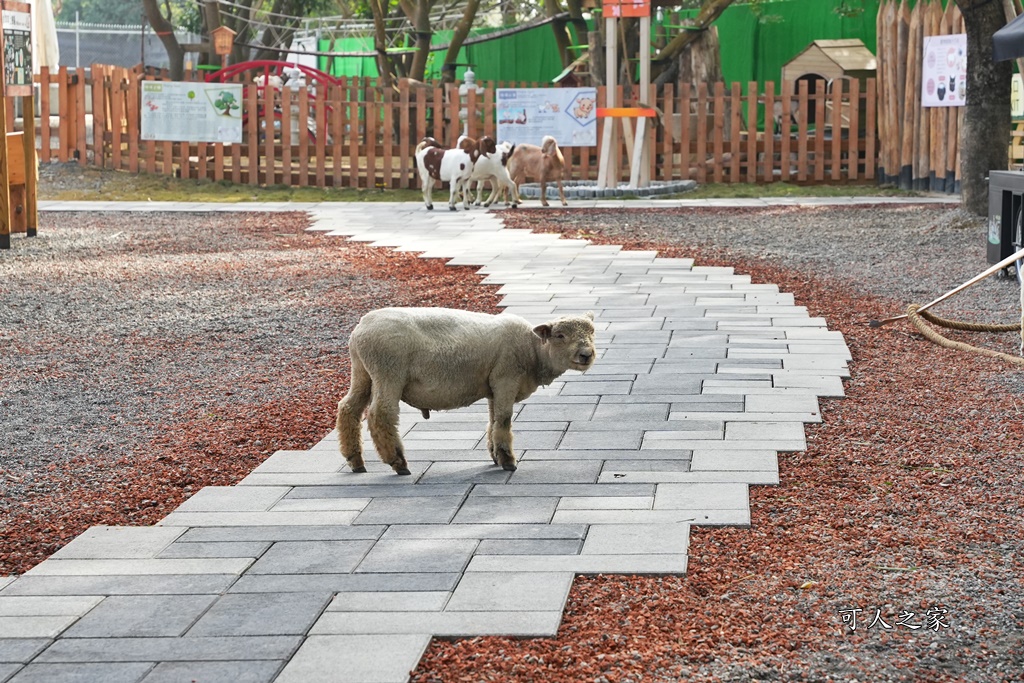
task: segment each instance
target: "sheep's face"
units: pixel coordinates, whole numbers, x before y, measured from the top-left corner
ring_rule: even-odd
[[[554,368],[560,371],[571,369],[586,371],[592,366],[595,356],[593,313],[589,312],[580,316],[566,316],[538,326],[534,328],[534,333],[542,339],[548,355]]]

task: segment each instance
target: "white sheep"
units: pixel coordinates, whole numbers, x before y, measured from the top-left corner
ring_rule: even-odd
[[[520,202],[517,185],[512,181],[507,169],[508,160],[514,152],[516,146],[506,141],[496,145],[495,153],[480,156],[475,165],[470,180],[477,182],[477,194],[474,204],[489,207],[502,190],[506,190],[506,204],[510,201],[513,208],[517,207]],[[489,182],[491,186],[491,192],[487,200],[483,202],[484,182]]]
[[[540,385],[548,385],[569,369],[587,371],[595,358],[593,314],[566,316],[535,326],[515,314],[494,315],[442,308],[384,308],[365,314],[354,330],[350,338],[351,384],[348,394],[339,402],[336,421],[341,451],[353,472],[365,472],[360,423],[365,410],[371,436],[380,459],[400,474],[410,474],[397,427],[400,400],[421,410],[427,419],[431,410],[447,410],[466,406],[487,397],[489,408],[487,443],[492,460],[510,472],[517,468],[512,448],[511,423],[514,403],[527,399]]]

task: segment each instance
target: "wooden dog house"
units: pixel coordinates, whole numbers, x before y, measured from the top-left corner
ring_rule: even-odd
[[[839,83],[847,92],[849,80],[857,79],[863,87],[867,79],[875,76],[877,68],[877,61],[875,56],[860,39],[840,39],[838,40],[815,40],[782,68],[782,81],[793,85],[791,94],[798,92],[800,81],[808,81],[808,94],[815,94],[820,81],[825,81],[829,92]],[[809,113],[808,124],[814,125],[812,109]],[[843,119],[845,123],[849,120],[849,116],[844,114]]]

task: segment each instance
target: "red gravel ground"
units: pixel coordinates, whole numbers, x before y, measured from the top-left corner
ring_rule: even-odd
[[[823,424],[807,426],[808,451],[780,455],[781,486],[751,488],[752,528],[694,528],[688,575],[681,577],[590,576],[576,579],[559,634],[552,639],[481,638],[433,642],[412,677],[416,683],[471,681],[603,682],[674,681],[1024,681],[1024,611],[1022,577],[1022,424],[1021,371],[994,360],[942,350],[923,341],[905,325],[871,330],[864,321],[891,315],[905,303],[869,298],[841,282],[787,269],[776,262],[727,256],[716,249],[632,241],[630,248],[658,248],[663,255],[694,257],[701,265],[731,265],[757,282],[773,282],[845,335],[854,357],[846,399],[823,401]],[[266,354],[228,354],[201,336],[182,333],[167,352],[188,353],[197,373],[219,390],[194,401],[195,388],[173,376],[147,376],[175,400],[154,401],[151,429],[127,452],[55,455],[49,465],[25,473],[4,459],[0,480],[8,494],[0,519],[0,573],[25,571],[92,524],[153,524],[201,486],[234,483],[275,449],[306,448],[332,428],[333,406],[348,383],[343,340],[362,312],[384,304],[441,305],[492,311],[497,298],[469,269],[444,267],[436,261],[299,233],[305,218],[293,215],[153,219],[143,228],[157,230],[152,244],[133,243],[108,255],[111,263],[136,262],[145,285],[149,260],[200,247],[218,257],[177,271],[197,291],[226,273],[257,295],[292,296],[308,328]],[[114,216],[90,222],[88,230],[108,236],[130,228],[134,218]],[[58,233],[88,217],[45,214],[41,234]],[[118,338],[138,361],[152,360],[152,338]],[[515,220],[535,228],[544,214],[520,210]],[[207,238],[212,225],[220,239],[233,234],[230,250]],[[60,341],[34,329],[40,348]],[[317,294],[315,308],[288,288]],[[842,616],[860,609],[855,632]],[[868,625],[877,611],[889,626]],[[317,335],[332,318],[331,336]]]
[[[1024,681],[1024,571],[1021,457],[1024,447],[1023,403],[1019,391],[995,378],[1022,374],[1021,368],[974,355],[945,351],[922,340],[905,325],[872,330],[865,321],[889,317],[903,305],[853,294],[845,283],[817,279],[763,260],[723,259],[717,250],[633,241],[626,247],[658,250],[662,256],[693,257],[699,265],[728,265],[760,282],[774,283],[844,335],[853,355],[846,399],[823,401],[823,424],[807,425],[808,451],[780,455],[780,487],[751,486],[751,529],[696,527],[691,535],[689,573],[684,577],[578,576],[571,592],[563,622],[556,639],[479,638],[452,642],[434,641],[412,678],[417,683],[468,681],[606,682],[677,681]],[[509,227],[537,227],[533,217],[516,216]],[[959,339],[992,347],[992,339],[965,335]],[[620,236],[608,240],[590,231],[589,240],[623,244]],[[856,630],[843,620],[858,608]],[[877,613],[890,627],[871,623]]]

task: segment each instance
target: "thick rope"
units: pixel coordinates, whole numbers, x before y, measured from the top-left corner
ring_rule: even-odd
[[[986,325],[956,321],[950,321],[930,314],[926,311],[919,313],[920,304],[911,304],[907,309],[907,317],[914,326],[925,338],[934,343],[945,348],[967,351],[972,351],[990,357],[1002,359],[1017,365],[1024,366],[1024,358],[948,339],[929,327],[924,321],[926,319],[939,325],[961,330],[994,332],[1001,331],[1015,331],[1019,328],[1024,341],[1024,315],[1022,315],[1021,325]]]

